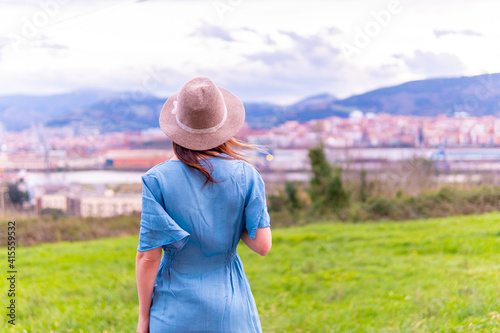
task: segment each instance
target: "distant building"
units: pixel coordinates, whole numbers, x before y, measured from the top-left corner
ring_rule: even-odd
[[[68,199],[66,195],[64,194],[44,194],[44,195],[37,199],[37,211],[40,211],[44,209],[50,208],[55,209],[59,209],[65,212],[68,212],[68,202],[67,204]]]
[[[111,190],[107,190],[104,194],[100,193],[84,192],[79,195],[70,195],[66,193],[62,193],[44,194],[37,198],[36,203],[36,210],[38,214],[44,209],[50,208],[55,209],[59,209],[71,216],[94,217],[110,217],[120,215],[129,215],[135,212],[140,212],[142,208],[142,199],[140,193],[122,193],[116,194]]]
[[[358,110],[355,110],[349,113],[349,118],[353,120],[358,121],[364,118],[364,113],[362,111]]]
[[[125,194],[115,195],[105,194],[107,195],[95,195],[85,196],[80,198],[80,215],[83,217],[110,217],[120,215],[129,215],[135,212],[141,212],[142,208],[142,198],[140,194],[133,194],[129,195]]]
[[[148,169],[171,158],[174,155],[173,150],[169,149],[110,149],[104,153],[105,159],[105,166],[109,168],[118,169]]]

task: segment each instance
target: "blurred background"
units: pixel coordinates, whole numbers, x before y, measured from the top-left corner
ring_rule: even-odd
[[[26,212],[40,213],[43,209],[59,209],[67,215],[108,216],[140,211],[139,182],[141,173],[172,156],[170,143],[158,127],[158,116],[164,101],[193,76],[207,76],[238,95],[246,105],[246,124],[237,137],[251,143],[263,145],[270,153],[257,156],[263,175],[274,194],[285,181],[307,182],[311,176],[308,149],[323,144],[328,161],[344,169],[344,177],[354,181],[364,169],[368,180],[391,183],[385,189],[390,196],[400,190],[413,194],[440,184],[470,185],[499,183],[500,150],[500,68],[495,3],[485,1],[474,3],[463,1],[453,6],[446,1],[275,1],[268,3],[257,1],[6,1],[0,14],[0,176],[3,181],[1,203],[2,210],[20,207]],[[434,172],[418,173],[423,164]]]
[[[236,138],[262,146],[266,152],[248,151],[267,184],[268,203],[274,226],[302,225],[319,221],[350,222],[414,219],[484,213],[500,209],[500,38],[499,3],[491,0],[468,1],[392,0],[296,0],[292,1],[234,0],[138,0],[132,1],[6,0],[0,4],[0,203],[3,219],[21,219],[19,241],[23,245],[137,234],[141,204],[141,174],[173,156],[171,143],[159,128],[158,119],[164,101],[192,77],[205,76],[239,96],[246,108],[246,123]],[[456,321],[467,324],[468,315]]]

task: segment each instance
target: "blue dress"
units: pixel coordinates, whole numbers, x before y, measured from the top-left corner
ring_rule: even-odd
[[[164,251],[155,283],[150,314],[150,333],[224,332],[237,333],[262,331],[257,310],[241,260],[236,251],[243,229],[248,230],[249,237],[254,239],[258,228],[270,227],[270,221],[266,201],[264,183],[260,175],[254,167],[241,160],[210,157],[213,168],[212,177],[221,182],[204,185],[206,178],[198,171],[177,160],[170,160],[153,167],[142,176],[142,212],[138,251],[145,251],[161,246]]]

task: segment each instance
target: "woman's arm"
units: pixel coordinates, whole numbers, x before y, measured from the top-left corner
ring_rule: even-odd
[[[256,234],[255,239],[250,239],[247,230],[243,231],[241,238],[246,245],[252,250],[264,257],[270,250],[272,245],[272,237],[270,227],[265,228],[258,228]]]
[[[149,251],[137,252],[136,261],[136,278],[139,302],[139,321],[137,331],[139,333],[149,333],[149,318],[152,295],[162,253],[162,247],[158,247]]]

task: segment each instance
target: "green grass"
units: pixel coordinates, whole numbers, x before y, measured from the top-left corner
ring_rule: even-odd
[[[273,230],[273,248],[267,257],[259,257],[240,244],[239,250],[259,309],[264,332],[500,332],[500,212],[481,215],[452,217],[415,221],[349,224],[327,223]],[[18,317],[16,332],[107,332],[135,332],[137,313],[134,267],[137,236],[83,242],[48,244],[18,249]],[[5,278],[0,281],[1,305],[7,304]],[[8,333],[5,318],[3,309],[1,327]]]

